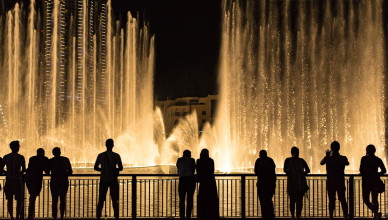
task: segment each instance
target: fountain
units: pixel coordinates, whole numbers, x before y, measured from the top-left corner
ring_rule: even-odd
[[[10,141],[16,139],[21,140],[21,153],[28,157],[34,154],[38,146],[48,150],[47,155],[51,155],[50,151],[55,146],[60,146],[63,150],[63,154],[69,156],[72,161],[77,163],[94,162],[98,152],[103,151],[105,138],[114,138],[116,142],[116,149],[122,156],[125,163],[133,165],[147,165],[154,164],[160,150],[153,140],[153,126],[154,122],[153,94],[154,40],[146,26],[142,25],[128,12],[126,23],[115,22],[110,3],[80,0],[72,2],[60,0],[49,0],[44,2],[43,12],[37,10],[36,1],[31,1],[28,10],[21,10],[22,5],[17,4],[3,16],[4,20],[0,21],[1,37],[1,57],[0,74],[2,78],[0,96],[2,123],[0,127],[2,155],[10,150],[6,147]],[[77,10],[68,10],[73,6]],[[29,18],[26,23],[24,17]]]
[[[210,147],[218,167],[224,170],[241,167],[252,167],[260,149],[266,149],[274,159],[277,167],[282,167],[285,158],[290,156],[291,146],[299,146],[302,155],[316,173],[325,170],[318,164],[333,140],[341,142],[341,152],[349,158],[351,164],[348,170],[358,170],[360,160],[368,144],[375,144],[378,149],[377,155],[385,158],[384,85],[384,43],[381,1],[237,1],[223,1],[222,39],[219,69],[219,83],[220,89],[218,110],[215,125],[206,127],[200,146]]]
[[[305,158],[315,173],[323,169],[318,163],[331,142],[337,139],[342,145],[342,153],[349,157],[351,164],[348,170],[357,170],[366,145],[372,143],[377,146],[379,156],[385,158],[384,83],[384,64],[382,6],[382,1],[254,1],[224,0],[223,5],[222,39],[219,67],[219,81],[220,91],[215,124],[206,124],[200,138],[196,112],[186,116],[179,121],[168,138],[165,133],[162,112],[153,106],[153,87],[154,41],[147,28],[129,13],[125,22],[115,21],[110,2],[76,0],[71,3],[61,0],[45,0],[42,13],[32,0],[28,10],[22,10],[19,4],[0,18],[0,75],[3,80],[0,84],[0,124],[1,146],[7,146],[11,140],[18,139],[22,141],[21,153],[29,158],[39,146],[49,150],[58,145],[73,162],[94,162],[97,154],[104,149],[104,139],[115,138],[116,150],[121,154],[124,163],[131,165],[147,165],[173,163],[184,149],[191,148],[194,158],[198,156],[201,148],[208,147],[218,170],[229,171],[236,168],[252,167],[260,149],[267,149],[279,168],[283,166],[284,159],[290,155],[290,148],[295,145],[301,149],[301,157]],[[0,156],[9,151],[6,147],[2,147]]]

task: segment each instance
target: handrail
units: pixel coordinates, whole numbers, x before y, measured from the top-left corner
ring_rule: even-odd
[[[178,174],[146,174],[142,173],[140,174],[119,174],[119,176],[126,177],[140,176],[140,177],[144,176],[147,177],[151,176],[166,177],[178,177]],[[216,174],[214,175],[218,177],[223,176],[228,177],[233,176],[237,177],[248,176],[256,176],[256,174],[250,173],[232,173],[228,174]],[[101,175],[97,173],[95,174],[73,174],[69,175],[69,177],[74,176],[94,177],[98,177]],[[308,174],[305,176],[310,177],[325,177],[328,175],[326,174]],[[345,177],[361,177],[361,174],[345,174]],[[276,174],[277,177],[285,177],[288,175],[284,174]],[[44,174],[43,176],[47,177],[52,175],[48,174]],[[380,177],[388,177],[388,174],[385,174]],[[0,176],[4,176],[6,175],[2,175]]]

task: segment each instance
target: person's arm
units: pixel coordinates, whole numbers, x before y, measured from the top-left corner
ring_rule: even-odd
[[[258,163],[259,159],[258,158],[255,163],[254,170],[254,172],[257,176],[259,171],[258,165]]]
[[[380,168],[379,176],[381,176],[385,174],[386,172],[386,168],[384,164],[380,158],[379,159],[379,164],[378,165]]]
[[[326,156],[322,159],[320,163],[321,165],[325,165],[327,161],[330,156],[330,150],[326,150]]]
[[[180,159],[179,157],[176,163],[177,170],[178,176],[179,174],[180,160]]]
[[[25,159],[22,155],[21,168],[20,174],[21,173],[22,174],[26,172],[26,166]]]
[[[365,171],[364,158],[364,157],[361,159],[360,166],[359,170],[361,175],[364,175]]]
[[[44,170],[43,170],[45,174],[49,174],[50,173],[49,160],[46,156],[45,159]]]
[[[101,165],[100,155],[98,155],[98,156],[95,163],[94,168],[94,170],[101,172],[100,164]]]
[[[120,155],[119,154],[117,158],[118,158],[117,164],[118,166],[118,171],[122,171],[123,169],[123,167]]]
[[[68,169],[68,175],[74,174],[73,173],[73,172],[71,164],[69,159],[67,157]]]
[[[214,161],[215,160],[211,159],[211,163],[210,172],[212,174],[214,174],[215,166],[214,165]]]
[[[349,166],[350,164],[347,157],[345,156],[344,155],[345,161],[345,166]]]
[[[305,171],[304,173],[306,176],[309,172],[310,174],[310,170],[305,160],[303,160],[304,162],[304,167]]]
[[[4,159],[0,157],[0,175],[3,175],[5,173],[4,168],[5,162],[4,164]]]
[[[288,174],[289,169],[288,165],[289,166],[288,162],[288,158],[287,158],[284,163],[284,165],[283,169],[284,173]]]
[[[32,157],[29,158],[28,167],[26,169],[26,173],[30,172],[31,168],[31,159]]]

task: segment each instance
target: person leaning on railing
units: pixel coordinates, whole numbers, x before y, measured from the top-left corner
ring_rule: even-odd
[[[375,155],[376,149],[374,145],[368,145],[366,149],[366,156],[362,157],[360,165],[360,172],[362,176],[362,192],[363,200],[366,206],[372,211],[374,215],[374,219],[381,219],[382,213],[378,211],[379,209],[378,194],[385,191],[385,185],[379,177],[386,173],[386,169],[384,164],[380,158]],[[372,194],[372,202],[370,202],[370,194]]]

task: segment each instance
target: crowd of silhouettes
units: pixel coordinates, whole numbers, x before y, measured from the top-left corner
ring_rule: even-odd
[[[0,159],[0,172],[6,175],[4,190],[7,201],[8,212],[11,218],[14,219],[13,206],[13,200],[16,199],[16,219],[24,219],[24,189],[26,184],[29,195],[28,218],[34,219],[36,198],[40,195],[44,173],[51,174],[50,187],[52,198],[52,218],[57,220],[58,200],[60,201],[60,218],[64,219],[66,208],[66,198],[69,186],[69,176],[73,173],[70,161],[67,157],[62,156],[59,146],[52,149],[53,158],[49,159],[45,156],[45,151],[42,147],[37,150],[37,155],[30,157],[27,170],[25,164],[25,158],[19,154],[20,145],[19,141],[11,141],[10,146],[11,152]],[[180,215],[180,219],[190,219],[192,214],[194,193],[196,188],[196,184],[199,183],[197,198],[198,219],[219,219],[219,202],[215,177],[215,169],[214,160],[210,158],[208,149],[201,149],[200,158],[196,161],[192,158],[190,150],[185,150],[182,157],[178,158],[176,165],[179,176],[179,187],[178,185]],[[100,176],[99,197],[96,212],[97,219],[100,219],[108,188],[110,192],[115,219],[119,219],[119,185],[118,180],[119,172],[123,170],[122,162],[119,154],[113,152],[114,142],[111,138],[105,141],[106,150],[98,155],[94,166],[95,170],[101,172]],[[346,190],[345,181],[345,167],[349,165],[347,157],[340,154],[340,142],[334,141],[330,146],[320,164],[326,165],[327,177],[326,187],[329,199],[329,216],[332,220],[334,215],[336,195],[341,204],[345,220],[349,217],[348,207],[345,194]],[[367,145],[366,150],[366,155],[361,158],[360,171],[362,178],[362,195],[364,203],[373,213],[375,219],[381,219],[382,215],[379,211],[378,194],[385,191],[385,185],[380,177],[386,173],[386,169],[381,159],[375,155],[376,149],[374,145]],[[283,170],[287,177],[287,192],[290,199],[290,210],[292,219],[300,219],[303,207],[303,198],[309,190],[306,177],[310,170],[305,160],[299,157],[299,151],[298,147],[291,147],[291,156],[285,160]],[[276,166],[273,159],[268,156],[266,150],[261,150],[255,163],[254,172],[257,177],[257,193],[261,206],[262,218],[266,220],[275,219],[273,200],[276,187]]]

